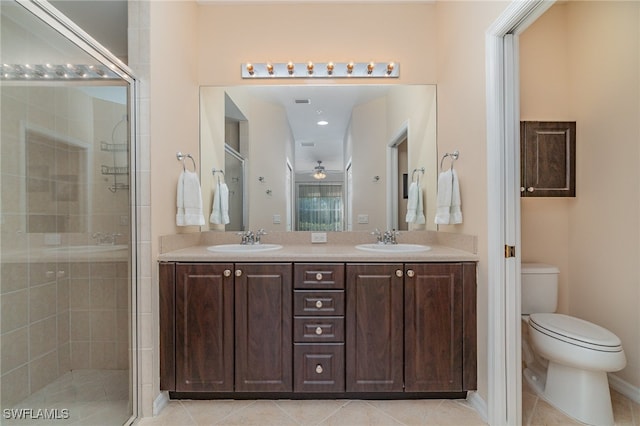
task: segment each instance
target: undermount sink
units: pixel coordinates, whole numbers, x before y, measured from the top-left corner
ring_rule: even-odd
[[[384,244],[372,243],[370,244],[361,244],[356,246],[357,249],[366,251],[386,253],[406,253],[426,251],[430,250],[432,248],[429,246],[417,244],[407,244],[403,243],[393,244]]]
[[[224,244],[211,246],[206,249],[213,252],[245,253],[243,252],[256,252],[278,250],[282,248],[282,245],[276,244],[266,244],[261,243],[257,244]]]
[[[51,247],[44,249],[48,252],[55,253],[69,254],[92,253],[96,253],[114,251],[123,250],[128,248],[128,245],[124,244],[120,244],[118,245],[84,245],[62,246]]]

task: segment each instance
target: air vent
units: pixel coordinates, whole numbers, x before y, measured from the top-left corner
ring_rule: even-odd
[[[310,99],[295,99],[295,103],[298,104],[309,104],[311,103]]]
[[[301,145],[301,147],[314,147],[315,145],[315,143],[313,142],[302,142]]]

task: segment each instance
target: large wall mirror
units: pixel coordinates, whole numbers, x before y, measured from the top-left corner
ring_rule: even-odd
[[[265,229],[271,231],[356,231],[380,229],[416,230],[437,229],[434,223],[437,170],[436,119],[436,85],[368,85],[362,84],[300,85],[251,85],[228,87],[200,87],[200,136],[201,180],[207,225],[203,229],[234,231]],[[408,187],[414,182],[421,190],[425,216],[424,223],[407,222]],[[219,217],[210,222],[213,206],[223,184],[229,223],[220,223]]]

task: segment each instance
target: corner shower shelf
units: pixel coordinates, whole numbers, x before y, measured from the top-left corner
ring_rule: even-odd
[[[113,175],[113,184],[107,188],[114,193],[120,190],[129,190],[129,183],[117,182],[117,175],[129,175],[129,166],[116,166],[115,152],[128,152],[128,144],[121,144],[102,142],[101,140],[100,145],[101,151],[113,153],[113,158],[114,166],[101,165],[101,171],[102,175]]]

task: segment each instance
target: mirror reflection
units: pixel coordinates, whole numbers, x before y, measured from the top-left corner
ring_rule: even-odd
[[[437,169],[436,122],[436,85],[305,85],[202,87],[200,92],[200,136],[201,180],[205,217],[210,219],[204,229],[233,231],[265,229],[269,231],[352,231],[382,229],[415,230],[434,229]],[[424,220],[417,220],[407,209],[412,183],[416,183],[422,196]],[[220,194],[224,194],[229,216],[228,224],[217,215]]]

